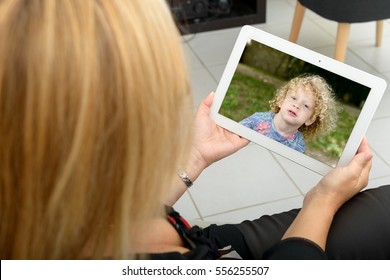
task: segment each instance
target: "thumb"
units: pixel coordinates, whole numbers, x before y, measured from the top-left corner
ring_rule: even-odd
[[[356,154],[353,159],[353,160],[349,163],[347,167],[350,171],[351,172],[357,176],[357,185],[360,187],[364,187],[368,184],[369,174],[371,167],[372,160],[372,156],[371,152],[367,151]]]
[[[198,107],[197,114],[198,115],[209,115],[210,110],[213,100],[214,96],[214,92],[211,92],[206,98],[202,100]]]
[[[367,151],[366,151],[364,152],[363,152],[356,154],[352,160],[349,165],[350,166],[353,168],[363,169],[367,164],[371,162],[372,156],[371,152]]]
[[[211,92],[202,102],[204,105],[210,108],[212,104],[214,96],[215,93],[213,92]]]

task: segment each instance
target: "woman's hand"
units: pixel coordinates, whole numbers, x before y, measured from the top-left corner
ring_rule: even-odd
[[[340,207],[348,200],[363,189],[367,185],[372,162],[372,156],[366,138],[364,138],[359,148],[357,153],[349,164],[344,167],[334,169],[329,173],[312,189],[307,193],[304,199],[303,206],[297,216],[284,235],[283,239],[294,237],[299,237],[308,239],[318,244],[323,249],[325,249],[326,241],[330,226],[333,220],[335,214]]]
[[[187,164],[184,168],[184,170],[192,181],[194,181],[206,167],[219,160],[232,154],[248,144],[249,141],[216,125],[216,124],[209,116],[211,105],[213,101],[214,93],[210,93],[208,97],[202,101],[196,113],[193,125],[194,144]],[[167,195],[164,202],[168,205],[173,205],[183,194],[187,189],[184,183],[178,178],[174,185],[172,192]]]
[[[211,105],[213,101],[214,93],[210,93],[207,98],[202,101],[196,113],[193,126],[194,132],[194,145],[191,153],[188,173],[192,173],[193,180],[199,175],[202,170],[217,161],[234,153],[248,144],[249,141],[227,130],[216,125],[214,121],[209,116]],[[193,168],[197,170],[189,170]]]
[[[372,156],[366,137],[362,141],[357,153],[349,164],[344,167],[334,169],[323,178],[307,195],[306,199],[318,198],[328,202],[330,207],[335,211],[340,207],[348,200],[367,186],[372,163]]]

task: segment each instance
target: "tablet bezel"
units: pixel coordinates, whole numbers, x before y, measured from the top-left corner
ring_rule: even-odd
[[[368,87],[371,89],[336,166],[345,166],[352,158],[355,154],[362,140],[377,108],[386,88],[386,82],[380,78],[318,53],[305,48],[251,26],[246,25],[242,27],[224,71],[216,90],[213,103],[210,112],[210,117],[220,126],[270,150],[307,168],[321,175],[324,175],[334,168],[316,159],[295,150],[275,141],[220,114],[218,114],[241,57],[249,40],[253,40],[260,43],[314,65],[334,73]]]

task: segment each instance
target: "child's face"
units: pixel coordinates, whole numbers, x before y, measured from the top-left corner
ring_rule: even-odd
[[[291,125],[300,126],[304,125],[309,126],[316,120],[312,118],[313,116],[315,104],[315,100],[314,96],[310,93],[304,92],[306,91],[298,87],[298,90],[288,93],[285,99],[279,104],[280,108],[279,112],[283,118],[285,122]]]

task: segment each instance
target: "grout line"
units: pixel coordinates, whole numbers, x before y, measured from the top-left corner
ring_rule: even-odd
[[[375,117],[376,116],[373,117],[371,122],[379,120],[389,119],[390,122],[390,116],[385,116]]]
[[[288,4],[290,6],[294,8],[294,12],[295,10],[296,3],[294,2],[285,0],[284,2]]]
[[[367,61],[355,51],[354,50],[353,46],[354,44],[362,42],[367,41],[367,39],[365,40],[361,39],[363,40],[359,40],[352,42],[352,46],[348,45],[347,50],[348,51],[353,54],[364,64],[375,72],[375,75],[379,76],[383,78],[387,78],[386,77],[383,73],[386,73],[387,70],[383,71],[380,70]],[[374,44],[373,44],[372,48],[376,48]]]
[[[376,180],[385,179],[390,178],[390,175],[382,175],[382,176],[370,178],[369,181]]]
[[[227,214],[231,212],[243,210],[259,206],[262,206],[270,204],[277,202],[280,202],[295,198],[304,197],[301,195],[297,195],[293,196],[280,199],[274,200],[256,204],[251,205],[237,208],[219,212],[209,215],[204,216],[204,218],[208,219],[208,218],[216,216],[223,214]]]
[[[191,50],[195,56],[196,58],[207,72],[209,74],[213,81],[217,83],[218,86],[219,80],[217,80],[209,69],[209,67],[214,67],[212,66],[207,66],[199,56],[196,51],[192,48],[192,46],[188,44],[188,46]],[[219,65],[214,65],[217,66]]]
[[[200,219],[203,220],[204,220],[204,218],[201,213],[199,208],[198,207],[194,199],[191,194],[190,190],[187,190],[188,196],[189,194],[190,199],[192,202],[196,211],[198,214]]]
[[[291,176],[289,174],[286,169],[282,165],[275,156],[274,153],[270,152],[271,156],[273,157],[276,162],[284,172],[286,175],[290,180],[296,188],[300,194],[304,196],[304,194],[300,188],[298,186]]]
[[[389,163],[381,156],[379,152],[375,151],[377,150],[371,146],[370,147],[371,151],[375,154],[375,156],[379,158],[381,160],[389,167],[390,167],[390,163]],[[372,179],[374,179],[373,177]]]

